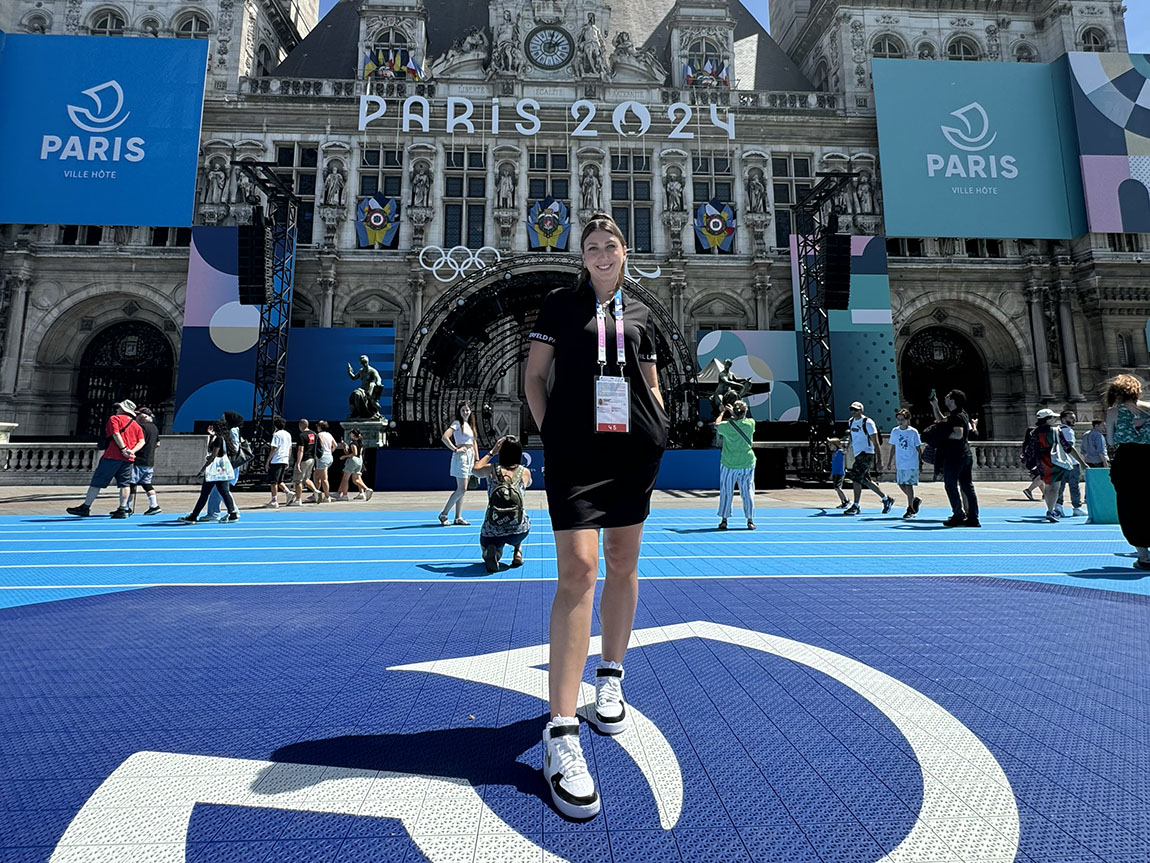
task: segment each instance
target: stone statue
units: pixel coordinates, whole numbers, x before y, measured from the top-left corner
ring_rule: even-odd
[[[238,167],[235,170],[235,191],[233,195],[233,202],[241,204],[245,204],[249,203],[249,199],[253,194],[252,180],[245,171]]]
[[[473,27],[468,32],[463,39],[461,47],[465,51],[469,52],[480,51],[486,52],[489,46],[488,38],[484,29],[479,27]]]
[[[210,164],[206,177],[207,181],[204,198],[206,203],[215,204],[224,204],[227,175],[223,169],[222,161],[214,160]]]
[[[856,189],[855,194],[858,206],[858,212],[861,214],[873,214],[875,210],[874,192],[870,172],[862,172],[856,182]]]
[[[494,45],[490,70],[497,72],[515,73],[520,69],[520,34],[518,20],[513,20],[510,10],[504,10],[502,20],[497,26],[494,36]]]
[[[504,164],[500,169],[497,185],[497,189],[496,204],[497,208],[515,208],[515,185],[512,166],[508,164]]]
[[[725,405],[731,405],[737,400],[741,399],[750,391],[751,381],[741,377],[731,371],[733,363],[732,359],[724,359],[724,369],[719,373],[716,388],[710,399],[716,414]]]
[[[683,194],[684,188],[681,176],[677,173],[668,173],[665,180],[666,204],[666,210],[671,211],[684,211],[684,203]]]
[[[930,43],[924,43],[919,47],[918,54],[918,60],[935,60],[935,51],[933,47]]]
[[[345,192],[346,180],[343,171],[338,168],[336,162],[330,163],[324,177],[323,205],[341,207],[345,205]]]
[[[581,209],[596,211],[600,209],[600,198],[601,182],[593,165],[586,165],[583,170],[582,178],[580,182],[581,192]]]
[[[426,164],[421,162],[411,177],[412,193],[412,207],[425,208],[429,207],[429,202],[431,183],[431,177]]]
[[[602,32],[596,25],[594,13],[588,13],[587,20],[580,33],[577,49],[577,54],[579,58],[579,69],[581,73],[599,76],[605,76],[607,71],[605,41]]]
[[[956,248],[955,239],[950,237],[939,238],[939,253],[944,256],[954,256]]]
[[[361,368],[356,372],[349,363],[347,367],[348,377],[353,380],[358,379],[361,385],[349,395],[349,410],[348,419],[375,419],[380,418],[379,401],[383,391],[381,375],[370,365],[368,356],[362,354],[359,358]]]
[[[636,57],[637,53],[630,35],[628,31],[620,31],[613,40],[614,50],[614,54],[618,54],[622,56]]]
[[[767,192],[762,172],[757,169],[752,171],[747,181],[748,203],[748,211],[752,213],[767,213]]]

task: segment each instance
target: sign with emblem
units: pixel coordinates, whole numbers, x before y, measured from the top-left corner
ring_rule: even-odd
[[[701,250],[718,249],[723,252],[731,252],[733,248],[736,226],[736,217],[732,205],[713,199],[712,201],[703,203],[697,208],[694,226],[698,243]]]
[[[394,248],[399,229],[399,205],[395,198],[378,192],[358,203],[356,229],[359,248]]]
[[[566,250],[570,232],[570,217],[568,207],[563,203],[549,196],[535,203],[528,212],[527,220],[529,245],[533,249],[551,248],[561,251]]]

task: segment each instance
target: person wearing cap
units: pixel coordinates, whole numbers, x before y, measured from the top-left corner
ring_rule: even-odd
[[[1055,502],[1062,483],[1068,478],[1075,465],[1065,451],[1057,422],[1058,414],[1051,409],[1043,408],[1036,413],[1035,444],[1040,474],[1043,481],[1043,497],[1047,511],[1045,517],[1047,522],[1056,523],[1061,519],[1061,512]]]
[[[864,405],[856,400],[850,406],[851,419],[849,425],[851,445],[854,456],[854,461],[850,470],[853,488],[853,504],[843,511],[843,515],[857,515],[861,512],[859,507],[863,486],[874,492],[881,499],[883,515],[888,513],[894,504],[894,498],[886,495],[870,477],[872,466],[875,474],[882,474],[881,443],[876,424],[874,420],[864,415]]]
[[[132,478],[132,465],[137,451],[145,445],[144,433],[136,418],[136,406],[131,400],[124,400],[114,405],[115,412],[108,420],[105,426],[104,452],[99,461],[91,479],[84,502],[77,506],[67,508],[66,512],[71,515],[85,517],[92,515],[90,509],[102,489],[115,479],[119,494],[119,507],[111,513],[111,518],[126,519],[130,512],[128,507]]]
[[[1059,486],[1057,501],[1057,509],[1060,515],[1066,514],[1063,508],[1066,490],[1069,486],[1073,517],[1082,517],[1088,515],[1084,509],[1081,489],[1079,465],[1084,469],[1089,466],[1076,447],[1076,440],[1073,428],[1078,419],[1075,411],[1067,409],[1061,412],[1059,416],[1060,425],[1059,432],[1064,451],[1077,462]]]
[[[144,444],[136,453],[132,468],[132,478],[129,514],[134,506],[137,485],[146,493],[149,506],[144,515],[154,515],[162,512],[152,483],[154,472],[154,455],[159,443],[159,431],[154,422],[153,412],[150,408],[142,407],[137,410],[137,421],[144,434]]]

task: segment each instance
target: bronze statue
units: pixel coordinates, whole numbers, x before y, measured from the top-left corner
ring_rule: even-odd
[[[349,379],[359,379],[361,385],[349,395],[349,412],[348,419],[380,419],[379,399],[382,395],[383,389],[381,376],[369,363],[369,358],[365,355],[361,355],[359,359],[361,367],[357,373],[349,362],[347,369]]]
[[[724,368],[719,374],[715,391],[710,398],[717,416],[723,406],[728,406],[741,399],[749,392],[752,382],[748,379],[743,378],[731,371],[733,361],[729,359],[724,359]]]

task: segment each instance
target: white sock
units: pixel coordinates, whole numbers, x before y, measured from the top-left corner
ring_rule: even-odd
[[[613,669],[622,670],[623,667],[621,663],[617,662],[607,661],[603,660],[598,663],[598,668],[609,668]]]
[[[577,725],[579,720],[575,717],[570,717],[556,716],[551,718],[546,727],[553,727],[567,725]]]
[[[148,501],[150,507],[157,507],[157,497],[155,491],[148,493],[147,497]]]

